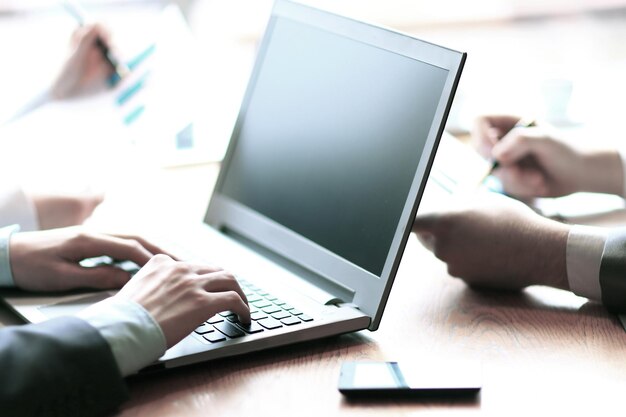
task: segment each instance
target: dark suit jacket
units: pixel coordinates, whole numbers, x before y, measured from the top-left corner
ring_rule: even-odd
[[[612,229],[606,241],[602,257],[600,272],[600,281],[602,296],[602,302],[610,311],[618,313],[626,313],[626,228],[620,228],[616,229]]]
[[[0,329],[0,415],[4,417],[39,416],[98,416],[114,410],[128,396],[125,383],[120,373],[110,348],[98,331],[85,322],[75,317],[62,317],[42,323],[22,326],[13,326]]]

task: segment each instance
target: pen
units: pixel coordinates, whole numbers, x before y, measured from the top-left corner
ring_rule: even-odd
[[[524,128],[537,126],[535,120],[531,118],[522,118],[515,124],[511,130],[515,128],[524,127]],[[489,170],[479,183],[481,184],[499,167],[499,163],[496,159],[492,164]]]
[[[115,57],[114,57],[109,48],[99,36],[96,40],[96,46],[101,52],[105,60],[113,69],[118,79],[122,79],[130,72],[129,68]],[[87,13],[81,5],[76,0],[64,0],[60,3],[65,9],[77,22],[80,27],[84,26],[88,20],[87,17]]]

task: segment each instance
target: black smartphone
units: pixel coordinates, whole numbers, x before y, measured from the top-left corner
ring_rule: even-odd
[[[440,369],[424,366],[422,370],[417,364],[406,365],[395,362],[347,362],[342,365],[339,381],[339,391],[348,398],[382,398],[450,396],[474,396],[481,390],[481,368],[472,364],[464,364],[452,367],[445,366]]]

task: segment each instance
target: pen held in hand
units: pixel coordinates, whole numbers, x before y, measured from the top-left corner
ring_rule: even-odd
[[[101,52],[104,59],[111,67],[114,71],[117,78],[120,79],[124,78],[130,72],[129,68],[114,56],[109,48],[99,36],[96,40],[96,46]],[[80,3],[74,0],[64,0],[60,3],[68,13],[77,21],[78,25],[82,27],[89,21],[87,13],[81,5]]]
[[[113,55],[108,47],[99,36],[96,40],[96,45],[101,52],[104,58],[108,64],[112,67],[115,72],[115,75],[120,79],[122,79],[131,72],[128,67],[116,58]]]
[[[515,128],[519,128],[521,127],[525,128],[537,126],[536,125],[535,119],[523,118],[517,122],[511,130]],[[498,160],[494,160],[489,170],[481,180],[478,184],[482,184],[500,165]]]

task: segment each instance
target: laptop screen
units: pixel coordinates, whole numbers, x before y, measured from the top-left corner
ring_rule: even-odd
[[[254,210],[371,273],[380,277],[399,222],[448,74],[447,70],[314,27],[282,17],[275,20],[260,70],[257,74],[221,188],[221,193]]]

